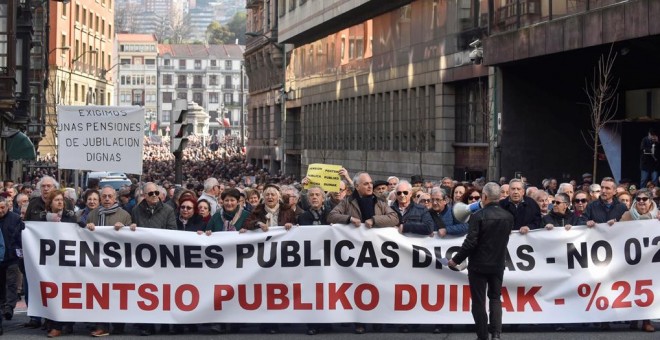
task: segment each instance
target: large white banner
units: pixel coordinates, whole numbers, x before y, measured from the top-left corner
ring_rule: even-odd
[[[28,313],[60,321],[158,323],[254,322],[262,323],[289,321],[299,323],[313,322],[422,323],[472,323],[467,271],[457,271],[443,266],[439,259],[455,252],[463,238],[411,237],[399,234],[395,228],[369,229],[344,225],[295,227],[288,232],[277,227],[268,232],[219,232],[209,236],[188,232],[141,228],[134,232],[103,227],[91,232],[74,224],[29,222],[22,234],[30,298]],[[540,230],[524,235],[513,233],[509,243],[502,298],[505,323],[570,323],[660,318],[660,304],[656,299],[660,293],[660,221],[622,222],[610,227],[602,223],[591,229],[581,226],[571,229]]]
[[[58,168],[63,169],[70,169],[100,171],[112,171],[138,174],[142,173],[144,110],[140,107],[81,106],[58,106],[57,138],[58,142]]]

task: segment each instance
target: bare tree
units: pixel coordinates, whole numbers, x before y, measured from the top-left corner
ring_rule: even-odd
[[[602,54],[595,68],[593,77],[590,83],[586,78],[584,90],[589,100],[587,104],[589,107],[590,128],[587,132],[587,136],[583,136],[588,145],[592,148],[593,154],[593,178],[597,177],[597,170],[598,150],[601,145],[599,139],[599,133],[605,126],[609,122],[613,119],[617,111],[619,98],[618,94],[619,80],[613,78],[612,71],[617,55],[611,47],[607,57]]]

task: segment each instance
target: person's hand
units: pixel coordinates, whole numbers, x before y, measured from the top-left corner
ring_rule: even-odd
[[[94,231],[95,229],[95,225],[92,223],[87,223],[86,226],[87,229],[91,231]],[[115,227],[116,229],[116,226]]]
[[[306,186],[310,181],[308,177],[306,176],[301,180],[301,184],[304,186]]]
[[[351,217],[350,221],[355,227],[359,227],[361,223],[360,219],[353,217]]]
[[[616,220],[614,219],[610,219],[612,220],[607,221],[607,224],[610,226],[614,225],[615,222],[616,224]]]
[[[200,235],[204,234],[204,231],[202,230],[197,230],[197,234]]]
[[[450,259],[448,262],[448,266],[452,268],[456,267],[458,265],[452,260],[454,259]]]
[[[244,228],[243,228],[239,230],[239,233],[244,233],[248,230]]]
[[[263,232],[267,232],[269,229],[268,225],[264,223],[261,223],[260,221],[260,227]]]
[[[204,232],[206,236],[210,236],[212,235],[212,231],[210,230],[208,230]]]
[[[531,229],[527,226],[522,226],[521,228],[520,226],[519,233],[524,235],[525,234],[529,232],[530,230]]]
[[[569,230],[571,229],[572,225],[568,224],[567,223],[564,227],[564,229],[568,231]]]
[[[400,234],[403,234],[403,226],[401,223],[397,228]]]
[[[371,219],[369,219],[365,221],[365,226],[369,229],[373,227],[374,226],[374,222],[373,218]]]
[[[124,225],[124,224],[120,222],[116,222],[118,223],[115,223],[114,228],[117,232],[118,231],[125,226]],[[88,230],[89,228],[89,223],[88,225]],[[94,229],[89,229],[92,230]]]
[[[554,225],[550,223],[549,223],[545,225],[545,229],[550,230],[552,230],[554,227]]]
[[[443,238],[447,235],[447,230],[443,228],[442,228],[438,230],[438,237]]]
[[[339,177],[343,177],[349,179],[350,179],[347,169],[346,169],[342,167],[339,171],[338,174],[341,176]]]
[[[292,223],[285,223],[284,227],[287,231],[291,229],[293,225]]]
[[[596,225],[595,221],[592,220],[588,220],[586,224],[588,228],[592,228]]]
[[[136,231],[137,225],[134,223],[132,223],[129,227],[131,231]]]

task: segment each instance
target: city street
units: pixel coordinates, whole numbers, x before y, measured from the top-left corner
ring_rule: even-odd
[[[311,337],[305,334],[306,329],[304,325],[292,325],[282,326],[280,333],[273,335],[260,334],[257,324],[242,326],[240,333],[220,335],[211,332],[209,328],[204,326],[195,334],[188,333],[179,335],[159,334],[150,337],[153,338],[181,339],[200,338],[216,338],[250,340],[267,338],[275,340],[312,339],[376,339],[380,340],[391,339],[402,339],[409,340],[420,339],[471,340],[476,338],[475,334],[466,326],[461,325],[455,326],[453,331],[447,333],[431,334],[433,327],[429,325],[420,326],[409,333],[399,333],[397,325],[386,325],[382,332],[373,332],[369,326],[367,334],[357,335],[352,333],[353,325],[332,325],[332,329]],[[561,338],[570,339],[594,339],[603,340],[636,339],[657,339],[659,333],[646,333],[639,331],[630,331],[627,324],[615,323],[610,331],[602,331],[595,326],[569,325],[566,331],[556,332],[550,325],[522,325],[517,332],[510,332],[506,325],[501,339],[521,340],[525,339],[546,340]],[[42,339],[46,337],[46,331],[25,328],[21,325],[28,321],[24,302],[20,300],[13,319],[9,321],[4,320],[4,337],[8,339]],[[77,323],[72,334],[62,335],[66,338],[89,338],[89,324]],[[136,328],[129,325],[124,335],[110,335],[114,338],[130,339],[145,338],[139,336]],[[655,326],[659,327],[659,322],[655,319]]]

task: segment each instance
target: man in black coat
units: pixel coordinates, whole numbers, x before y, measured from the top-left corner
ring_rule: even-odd
[[[539,205],[532,199],[526,196],[525,193],[524,183],[519,179],[512,179],[509,183],[509,198],[498,201],[501,208],[509,212],[514,216],[514,230],[518,230],[521,234],[525,234],[531,230],[537,229],[541,228],[541,213]]]
[[[9,210],[10,208],[10,201],[4,197],[0,197],[0,230],[4,239],[5,249],[4,260],[0,265],[0,297],[0,306],[2,314],[5,320],[11,320],[13,317],[13,311],[19,299],[17,292],[18,281],[20,277],[19,262],[19,255],[22,251],[21,233],[24,228],[24,224],[19,215]]]
[[[468,233],[460,249],[449,262],[449,267],[454,267],[469,257],[468,270],[468,276],[472,301],[471,309],[475,322],[478,339],[488,340],[488,332],[492,334],[492,339],[499,339],[502,328],[502,311],[501,292],[508,241],[514,222],[513,216],[498,205],[500,194],[500,188],[498,184],[492,182],[486,184],[483,189],[481,203],[484,208],[476,212],[470,217]],[[490,316],[487,312],[485,304],[486,296],[489,300]]]

